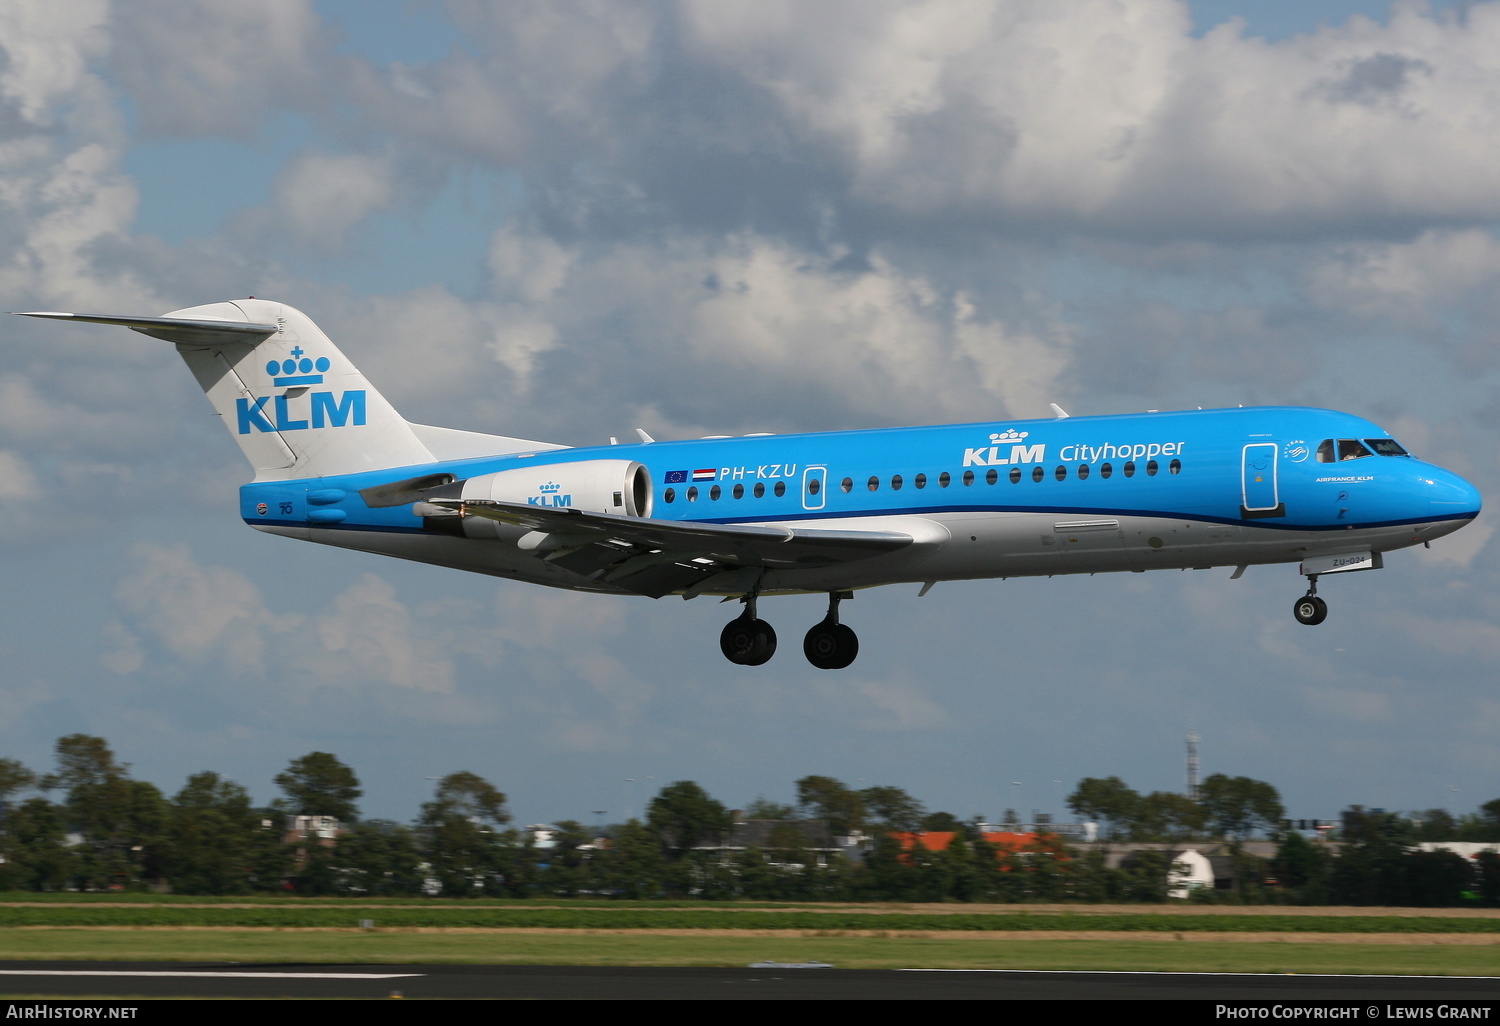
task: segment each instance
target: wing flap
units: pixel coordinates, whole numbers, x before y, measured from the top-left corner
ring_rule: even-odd
[[[492,500],[428,499],[429,504],[448,509],[462,516],[477,516],[537,532],[544,537],[527,546],[565,569],[654,597],[689,588],[722,571],[744,567],[768,569],[819,568],[876,556],[908,547],[916,540],[909,534],[884,531],[845,531],[732,524],[691,523],[590,513],[578,509],[543,507]]]

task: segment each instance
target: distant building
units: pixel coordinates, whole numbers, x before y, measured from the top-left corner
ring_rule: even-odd
[[[334,817],[326,816],[298,815],[287,817],[283,839],[284,843],[295,844],[315,843],[325,847],[333,847],[338,836],[343,831],[342,824]]]

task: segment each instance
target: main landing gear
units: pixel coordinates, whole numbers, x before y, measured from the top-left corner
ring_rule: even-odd
[[[852,596],[851,592],[831,592],[828,612],[824,620],[812,627],[805,636],[803,648],[805,656],[812,665],[821,669],[842,669],[851,664],[857,656],[859,647],[857,636],[852,629],[838,621],[837,608],[841,599]]]
[[[1316,574],[1308,575],[1309,589],[1306,595],[1298,599],[1294,605],[1294,615],[1298,622],[1307,625],[1317,625],[1322,623],[1328,615],[1327,603],[1316,595]]]
[[[775,630],[766,622],[756,617],[757,594],[753,592],[744,597],[745,610],[739,617],[727,624],[721,633],[720,643],[722,652],[729,661],[741,665],[757,666],[765,663],[774,655],[777,645]]]
[[[823,669],[843,669],[853,662],[858,652],[858,640],[854,631],[838,621],[838,604],[843,599],[852,597],[852,592],[830,592],[829,608],[825,619],[811,628],[805,636],[803,647],[805,656],[813,666]],[[756,615],[757,595],[751,592],[744,597],[745,612],[727,624],[721,633],[721,650],[728,660],[739,665],[758,666],[769,660],[776,650],[777,640],[774,629]]]

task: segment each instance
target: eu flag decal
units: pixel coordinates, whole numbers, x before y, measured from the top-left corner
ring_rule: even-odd
[[[685,470],[676,470],[666,472],[664,478],[664,484],[678,484],[687,483],[689,472]]]

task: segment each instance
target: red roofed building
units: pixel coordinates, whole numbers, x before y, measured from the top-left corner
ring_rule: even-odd
[[[1034,833],[986,832],[980,836],[995,849],[998,856],[1031,853],[1041,853],[1056,856],[1063,856],[1061,840],[1055,835]],[[903,851],[909,851],[918,844],[928,851],[944,851],[956,836],[954,831],[926,831],[921,832],[898,832],[890,835],[900,843]]]

